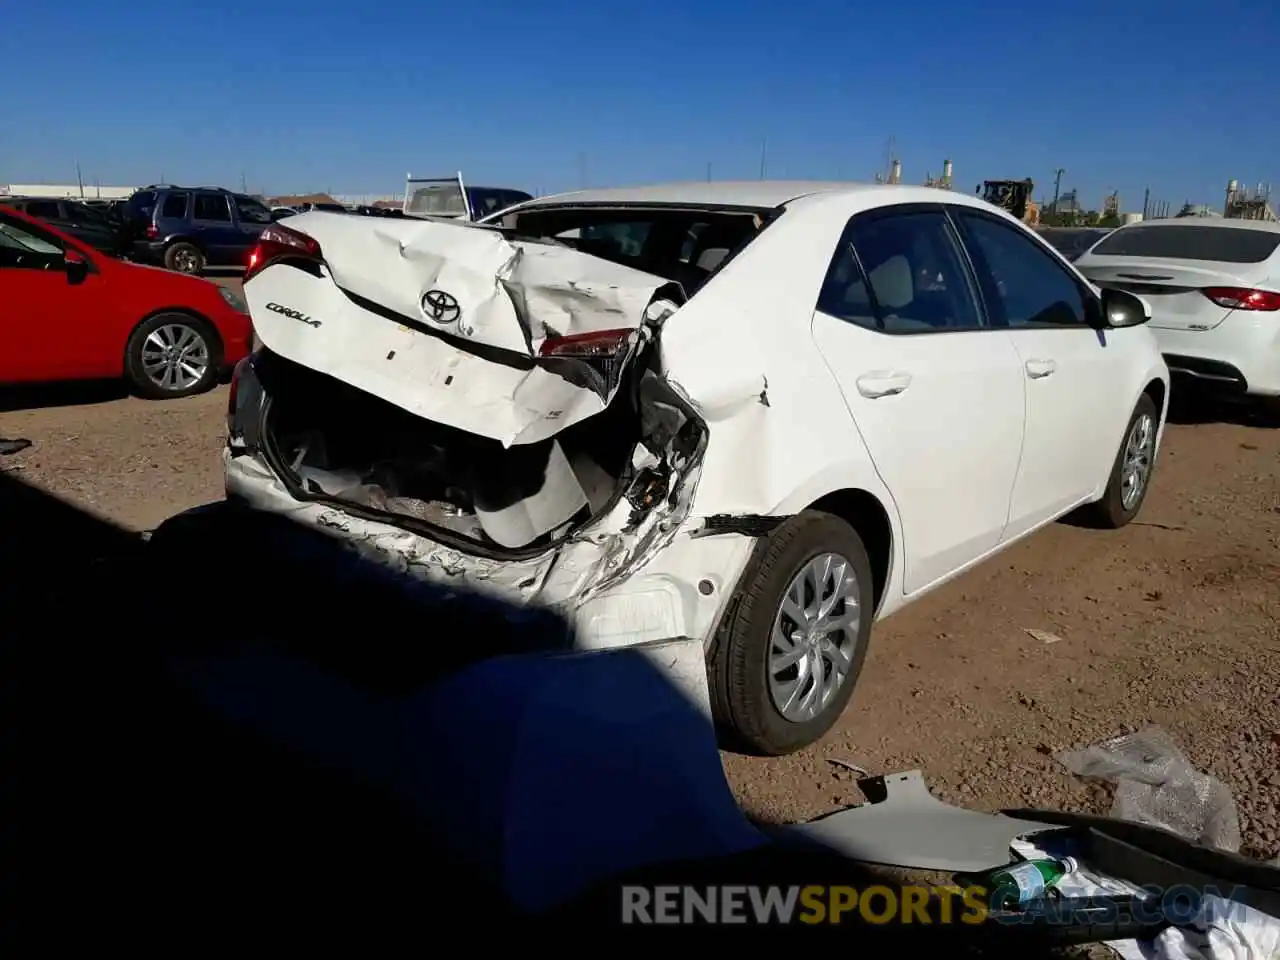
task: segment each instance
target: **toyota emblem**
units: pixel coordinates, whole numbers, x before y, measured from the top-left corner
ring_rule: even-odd
[[[434,289],[423,294],[421,301],[421,308],[426,317],[435,323],[444,325],[455,322],[461,316],[461,308],[456,298],[445,291]]]

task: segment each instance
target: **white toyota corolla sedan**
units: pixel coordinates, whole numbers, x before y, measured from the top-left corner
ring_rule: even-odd
[[[228,498],[331,534],[366,555],[433,581],[561,611],[584,649],[631,645],[684,636],[704,639],[715,718],[741,748],[781,755],[823,736],[845,709],[865,658],[873,623],[1070,511],[1087,506],[1101,525],[1120,528],[1140,511],[1160,443],[1169,374],[1148,328],[1145,302],[1125,290],[1098,291],[1019,221],[971,196],[921,187],[760,181],[596,190],[531,200],[478,224],[305,213],[265,229],[244,286],[262,348],[236,369],[225,464]]]

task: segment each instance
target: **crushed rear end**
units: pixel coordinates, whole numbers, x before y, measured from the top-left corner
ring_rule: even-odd
[[[580,622],[586,615],[599,646],[681,634],[674,599],[644,595],[676,588],[658,583],[584,614],[594,596],[617,586],[667,544],[688,515],[708,431],[690,403],[660,375],[656,346],[662,325],[684,302],[684,290],[668,281],[552,242],[521,240],[479,225],[425,221],[373,221],[315,212],[266,229],[247,276],[245,292],[263,349],[238,369],[230,403],[227,494],[333,534],[367,555],[423,578],[559,609]]]

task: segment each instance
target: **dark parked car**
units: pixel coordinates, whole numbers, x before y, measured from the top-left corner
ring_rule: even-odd
[[[207,266],[244,266],[263,229],[273,222],[270,210],[257,199],[220,188],[208,187],[191,188],[163,185],[143,188],[134,193],[125,206],[125,220],[132,258],[141,262],[159,264],[180,272],[199,275]]]
[[[1046,227],[1039,231],[1041,237],[1072,263],[1104,237],[1112,232],[1112,228],[1100,227]]]
[[[3,200],[6,206],[48,223],[56,229],[77,239],[100,252],[113,256],[119,256],[126,251],[126,240],[120,225],[112,222],[106,214],[83,203],[67,199],[16,197]]]

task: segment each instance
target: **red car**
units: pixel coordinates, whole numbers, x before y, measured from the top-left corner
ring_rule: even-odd
[[[206,391],[216,384],[221,373],[250,352],[253,332],[246,305],[238,293],[206,280],[110,258],[39,220],[0,206],[0,384],[10,384],[125,377],[140,395],[155,399],[186,396]]]

